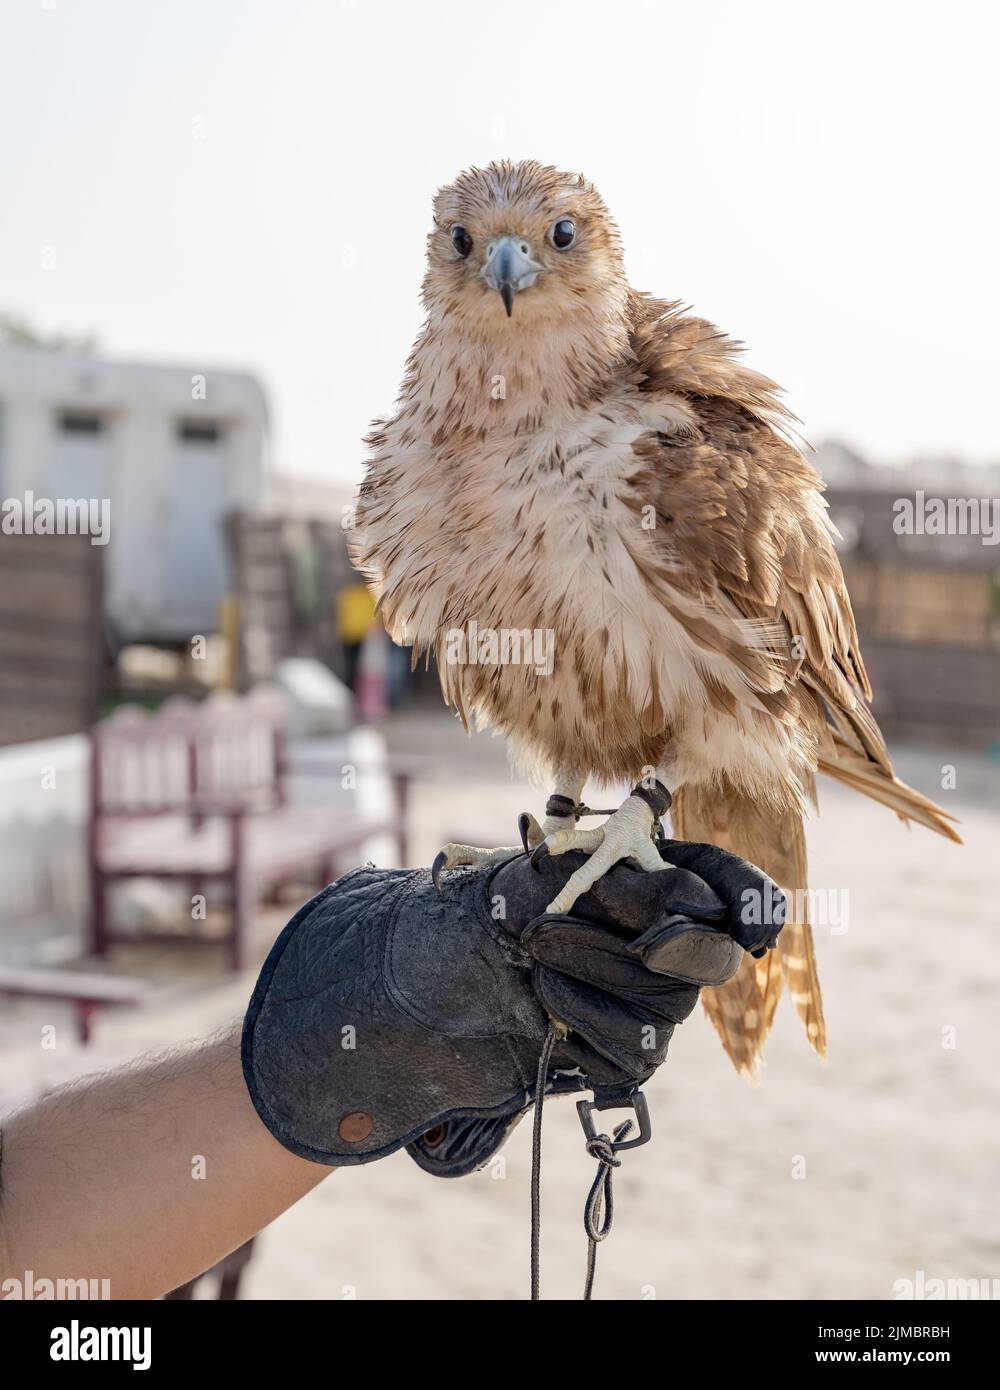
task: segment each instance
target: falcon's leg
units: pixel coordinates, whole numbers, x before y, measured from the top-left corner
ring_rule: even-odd
[[[661,782],[653,779],[651,787],[640,785],[602,827],[589,831],[565,829],[550,833],[532,853],[533,865],[545,854],[561,854],[574,849],[591,853],[588,861],[568,879],[562,890],[548,907],[547,912],[564,913],[569,912],[577,899],[618,862],[626,858],[635,858],[646,871],[658,871],[672,867],[661,858],[653,838],[656,826],[670,804],[670,794]]]
[[[518,822],[523,848],[526,853],[534,850],[545,841],[545,837],[572,827],[576,824],[575,808],[583,789],[586,775],[575,768],[560,770],[556,776],[557,791],[547,804],[545,817],[541,826],[531,813],[522,813]],[[458,867],[487,865],[501,861],[516,851],[515,847],[485,848],[449,842],[436,856],[432,866],[433,881],[440,892],[440,875],[444,870]],[[566,805],[565,813],[561,813],[560,802]]]

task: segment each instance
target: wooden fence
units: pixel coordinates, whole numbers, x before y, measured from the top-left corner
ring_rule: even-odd
[[[0,539],[0,746],[76,733],[90,726],[98,715],[107,653],[102,614],[104,547],[93,545],[88,535],[3,535]]]
[[[313,656],[323,661],[340,676],[344,670],[336,628],[335,594],[345,583],[357,581],[347,555],[344,532],[337,522],[293,520],[267,515],[235,513],[227,519],[231,575],[230,588],[236,607],[229,636],[234,646],[234,682],[239,690],[248,690],[259,681],[272,679],[277,664],[288,656]]]

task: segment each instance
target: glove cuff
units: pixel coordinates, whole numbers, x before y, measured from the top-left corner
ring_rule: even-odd
[[[521,1102],[502,1114],[490,1117],[474,1116],[466,1117],[452,1112],[447,1118],[406,1145],[406,1150],[420,1167],[434,1176],[452,1178],[465,1176],[486,1166],[503,1145],[520,1122],[531,1110],[536,1100],[535,1089],[533,1085]],[[590,1087],[587,1080],[577,1067],[570,1070],[550,1072],[545,1091],[546,1098],[585,1091]],[[605,1088],[616,1093],[629,1087],[618,1085]]]

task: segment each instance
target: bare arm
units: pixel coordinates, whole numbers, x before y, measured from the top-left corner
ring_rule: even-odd
[[[108,1278],[113,1298],[148,1298],[161,1295],[207,1269],[262,1228],[334,1170],[299,1158],[280,1146],[258,1119],[246,1089],[240,1061],[238,1025],[223,1033],[66,1086],[3,1122],[0,1173],[0,1281],[32,1271],[35,1278]]]

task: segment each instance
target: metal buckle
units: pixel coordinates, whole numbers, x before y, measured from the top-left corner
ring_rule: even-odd
[[[609,1100],[602,1103],[596,1100],[579,1100],[576,1105],[581,1124],[587,1139],[592,1140],[598,1136],[593,1119],[593,1112],[612,1109],[633,1108],[639,1127],[639,1134],[636,1138],[611,1142],[612,1151],[616,1152],[637,1147],[649,1142],[652,1137],[651,1122],[646,1099],[642,1091],[637,1091],[627,1098]]]

